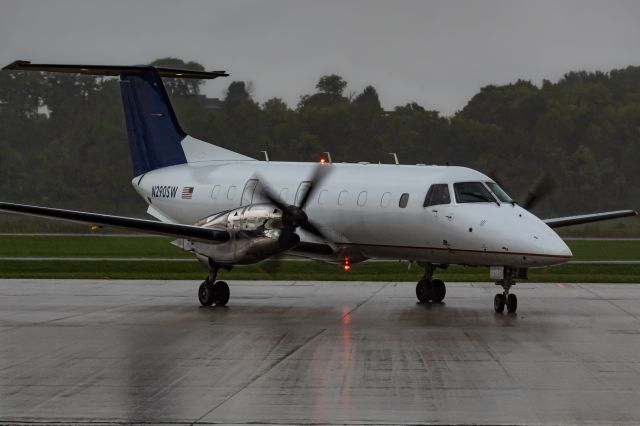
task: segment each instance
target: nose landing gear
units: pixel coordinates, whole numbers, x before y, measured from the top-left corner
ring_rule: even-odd
[[[446,295],[446,287],[444,282],[439,279],[432,279],[435,268],[435,265],[429,263],[422,265],[425,269],[425,274],[421,280],[416,284],[416,295],[419,301],[423,303],[426,303],[430,301],[435,303],[439,303],[443,301]]]
[[[515,313],[517,309],[517,298],[515,294],[510,293],[510,288],[516,284],[512,277],[505,273],[505,278],[496,282],[496,285],[502,286],[504,290],[503,293],[497,293],[494,298],[494,309],[496,313],[502,313],[506,307],[508,313]]]

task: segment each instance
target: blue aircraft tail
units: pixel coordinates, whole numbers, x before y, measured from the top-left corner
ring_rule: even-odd
[[[180,126],[172,107],[161,77],[207,79],[228,76],[224,71],[215,71],[209,72],[174,69],[148,66],[111,66],[89,65],[33,64],[27,61],[17,61],[3,68],[10,70],[27,70],[74,73],[97,75],[119,76],[134,176],[138,176],[158,168],[187,163],[187,157],[180,142],[188,136]]]
[[[156,70],[151,69],[140,73],[124,73],[120,75],[121,90],[131,155],[134,177],[159,168],[186,163],[186,157],[180,143],[187,135],[181,128],[169,101],[166,91]]]

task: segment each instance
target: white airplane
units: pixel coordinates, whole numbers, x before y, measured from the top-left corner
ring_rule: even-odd
[[[227,305],[230,293],[227,283],[216,280],[218,269],[259,262],[277,255],[287,254],[349,266],[370,259],[413,260],[426,270],[415,289],[420,302],[440,302],[445,298],[446,288],[442,280],[433,278],[435,270],[453,264],[491,267],[491,276],[504,290],[493,298],[495,312],[516,312],[518,299],[510,290],[516,279],[526,279],[528,268],[560,264],[572,258],[572,252],[552,228],[636,215],[633,209],[542,220],[527,211],[541,191],[536,191],[522,207],[510,198],[493,179],[477,171],[462,167],[355,163],[311,163],[260,161],[193,138],[181,129],[160,77],[210,79],[229,75],[222,71],[204,72],[142,66],[52,65],[18,61],[6,66],[4,70],[43,71],[119,76],[134,174],[133,187],[149,205],[147,212],[158,220],[149,220],[2,202],[0,208],[4,211],[129,229],[144,232],[179,237],[173,243],[194,254],[209,274],[197,291],[201,305]]]

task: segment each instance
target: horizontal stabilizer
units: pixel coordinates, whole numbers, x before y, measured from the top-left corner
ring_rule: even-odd
[[[199,71],[142,65],[138,66],[96,65],[80,65],[58,64],[33,64],[29,61],[24,61],[18,60],[2,68],[5,70],[38,71],[87,74],[90,75],[97,75],[118,76],[122,74],[141,74],[154,68],[163,77],[201,79],[213,79],[219,77],[225,77],[229,75],[224,71]]]
[[[621,210],[619,211],[615,211],[598,213],[572,216],[550,219],[545,219],[544,221],[550,228],[555,228],[588,223],[599,221],[608,220],[632,216],[636,216],[638,213],[632,210]]]
[[[16,213],[77,222],[117,227],[142,232],[178,237],[210,243],[222,243],[229,240],[230,236],[227,231],[207,228],[191,225],[167,223],[149,220],[118,216],[60,209],[45,207],[0,202],[0,210]]]

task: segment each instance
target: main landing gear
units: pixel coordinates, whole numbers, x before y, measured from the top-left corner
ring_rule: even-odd
[[[224,306],[228,303],[230,296],[230,292],[229,287],[225,281],[216,281],[218,269],[216,266],[210,273],[209,277],[199,286],[198,293],[198,299],[203,306],[210,306],[214,304],[217,306]]]
[[[434,264],[428,263],[423,265],[425,269],[425,274],[421,280],[416,284],[416,296],[420,302],[425,303],[430,301],[432,302],[439,303],[443,301],[446,295],[446,288],[445,284],[441,279],[432,279],[435,268]]]
[[[515,313],[517,309],[517,298],[515,294],[510,293],[510,289],[515,283],[512,277],[505,274],[505,278],[499,281],[495,284],[502,286],[504,290],[503,293],[497,293],[494,298],[494,309],[496,313],[502,313],[506,307],[508,313]]]

